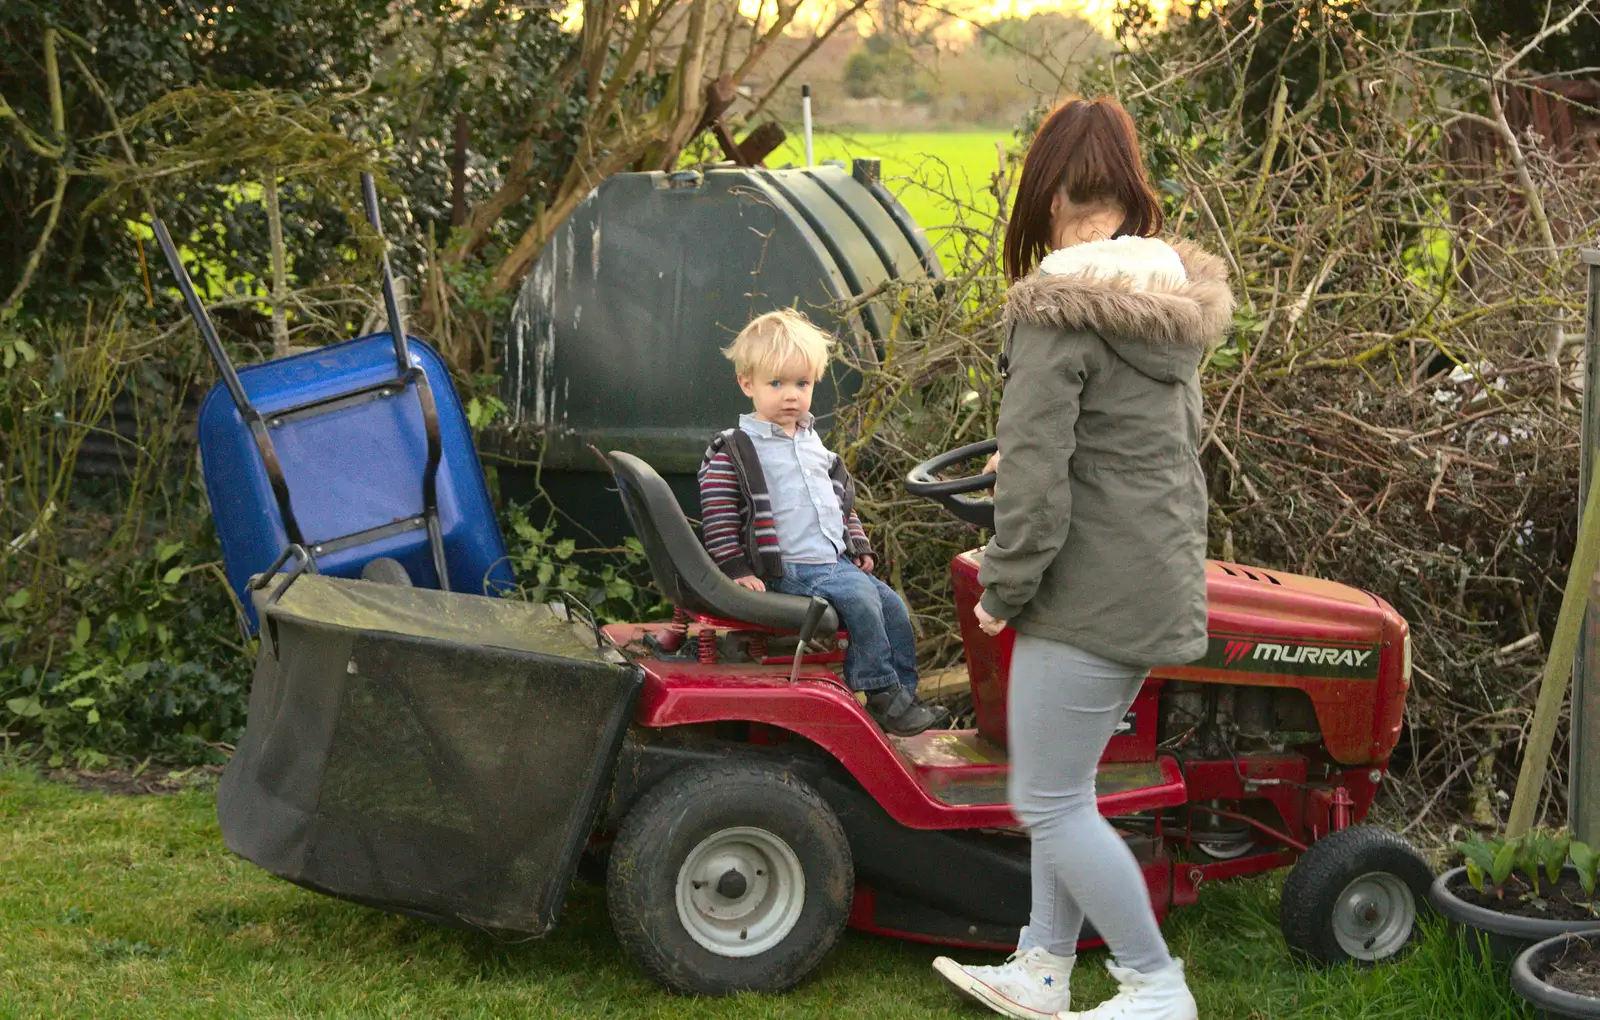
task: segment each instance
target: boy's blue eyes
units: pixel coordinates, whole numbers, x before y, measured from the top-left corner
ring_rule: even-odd
[[[808,380],[801,380],[795,384],[802,389],[808,388],[812,383]],[[784,385],[783,380],[769,380],[769,386],[778,388]]]

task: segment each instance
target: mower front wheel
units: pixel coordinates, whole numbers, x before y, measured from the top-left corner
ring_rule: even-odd
[[[611,848],[607,882],[608,904],[614,929],[628,954],[653,978],[678,993],[721,996],[741,991],[778,992],[794,986],[816,967],[841,936],[853,894],[853,865],[848,841],[834,812],[812,787],[784,771],[764,764],[729,762],[688,769],[667,778],[640,799],[626,817]]]
[[[1391,831],[1362,825],[1333,833],[1313,843],[1293,868],[1284,885],[1280,907],[1280,925],[1291,951],[1326,965],[1350,962],[1369,964],[1390,960],[1402,952],[1419,934],[1418,916],[1427,909],[1427,895],[1434,876],[1426,860],[1411,844]]]

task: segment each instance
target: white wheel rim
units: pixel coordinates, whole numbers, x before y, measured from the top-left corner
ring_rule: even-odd
[[[1213,859],[1221,861],[1237,859],[1252,851],[1256,845],[1254,841],[1246,839],[1236,841],[1211,843],[1196,841],[1195,846]]]
[[[805,876],[797,856],[784,840],[769,831],[754,827],[734,827],[718,831],[702,840],[688,855],[680,869],[676,885],[676,905],[681,923],[697,944],[718,955],[737,958],[756,956],[783,942],[798,921],[805,903]]]
[[[1352,958],[1365,961],[1382,960],[1396,953],[1409,941],[1415,925],[1417,909],[1411,889],[1398,877],[1385,872],[1375,872],[1360,876],[1347,885],[1336,902],[1332,919],[1334,935],[1341,948]]]

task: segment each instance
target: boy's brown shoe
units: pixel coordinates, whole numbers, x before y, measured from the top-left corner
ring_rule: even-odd
[[[921,733],[943,720],[948,721],[948,713],[942,709],[936,710],[925,704],[903,687],[897,684],[887,689],[868,692],[866,706],[869,713],[887,733],[895,736],[908,737]]]

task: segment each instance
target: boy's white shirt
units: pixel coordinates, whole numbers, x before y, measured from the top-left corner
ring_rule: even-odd
[[[1174,289],[1187,281],[1187,274],[1181,258],[1172,246],[1159,238],[1126,236],[1116,238],[1087,242],[1055,250],[1040,260],[1039,272],[1059,276],[1079,275],[1101,279],[1122,278],[1133,291],[1145,291],[1158,284],[1161,289]]]

